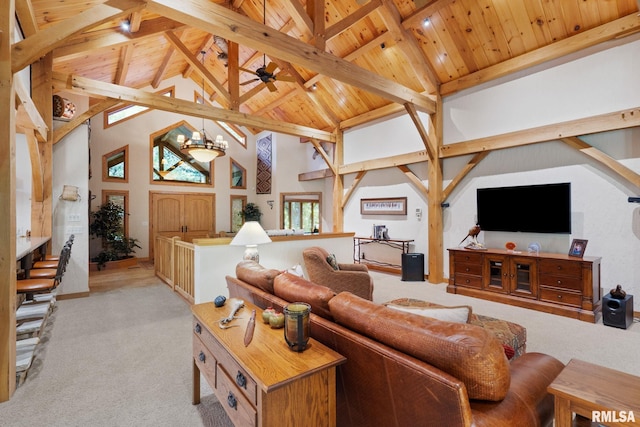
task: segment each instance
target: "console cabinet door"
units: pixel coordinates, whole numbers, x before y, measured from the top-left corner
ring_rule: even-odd
[[[483,286],[484,290],[503,293],[508,293],[509,289],[510,277],[509,258],[501,255],[488,254],[484,256],[484,278],[485,278]]]
[[[537,263],[536,260],[522,257],[511,257],[510,260],[509,272],[510,282],[510,294],[535,299],[538,297]]]

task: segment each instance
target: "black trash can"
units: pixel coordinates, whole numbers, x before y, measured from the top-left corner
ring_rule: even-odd
[[[603,297],[602,306],[603,324],[609,326],[626,329],[630,326],[633,321],[633,296],[628,294],[624,299],[620,299],[612,298],[610,293]]]
[[[424,281],[424,254],[420,253],[402,253],[402,281]]]

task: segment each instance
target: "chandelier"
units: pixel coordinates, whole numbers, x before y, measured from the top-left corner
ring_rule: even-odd
[[[213,161],[216,157],[220,157],[224,156],[229,144],[223,139],[222,135],[217,135],[214,141],[208,138],[204,128],[204,116],[202,119],[202,129],[199,131],[194,131],[189,140],[183,135],[177,135],[177,141],[180,146],[181,151],[193,157],[197,161],[205,163]],[[204,104],[205,94],[205,81],[203,75],[202,90],[202,101]],[[201,51],[202,57],[202,61],[203,67],[205,60],[205,51]]]

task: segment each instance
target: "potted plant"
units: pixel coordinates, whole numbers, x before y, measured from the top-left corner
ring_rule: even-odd
[[[248,221],[260,221],[262,214],[258,205],[254,203],[247,203],[244,208],[240,213],[243,218],[245,222]]]
[[[91,261],[97,263],[97,269],[100,270],[105,267],[108,262],[132,259],[136,248],[141,248],[138,244],[138,239],[133,238],[129,238],[124,235],[123,220],[125,213],[123,208],[111,202],[107,202],[99,207],[97,211],[91,213],[91,223],[88,228],[91,236],[101,239],[101,251]]]

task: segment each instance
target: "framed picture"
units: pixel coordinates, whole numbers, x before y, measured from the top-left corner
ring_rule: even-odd
[[[361,208],[360,213],[363,215],[407,215],[407,197],[401,197],[399,198],[388,198],[366,199],[361,199]]]
[[[570,256],[582,258],[585,252],[588,241],[588,240],[577,239],[573,239],[568,255]]]

